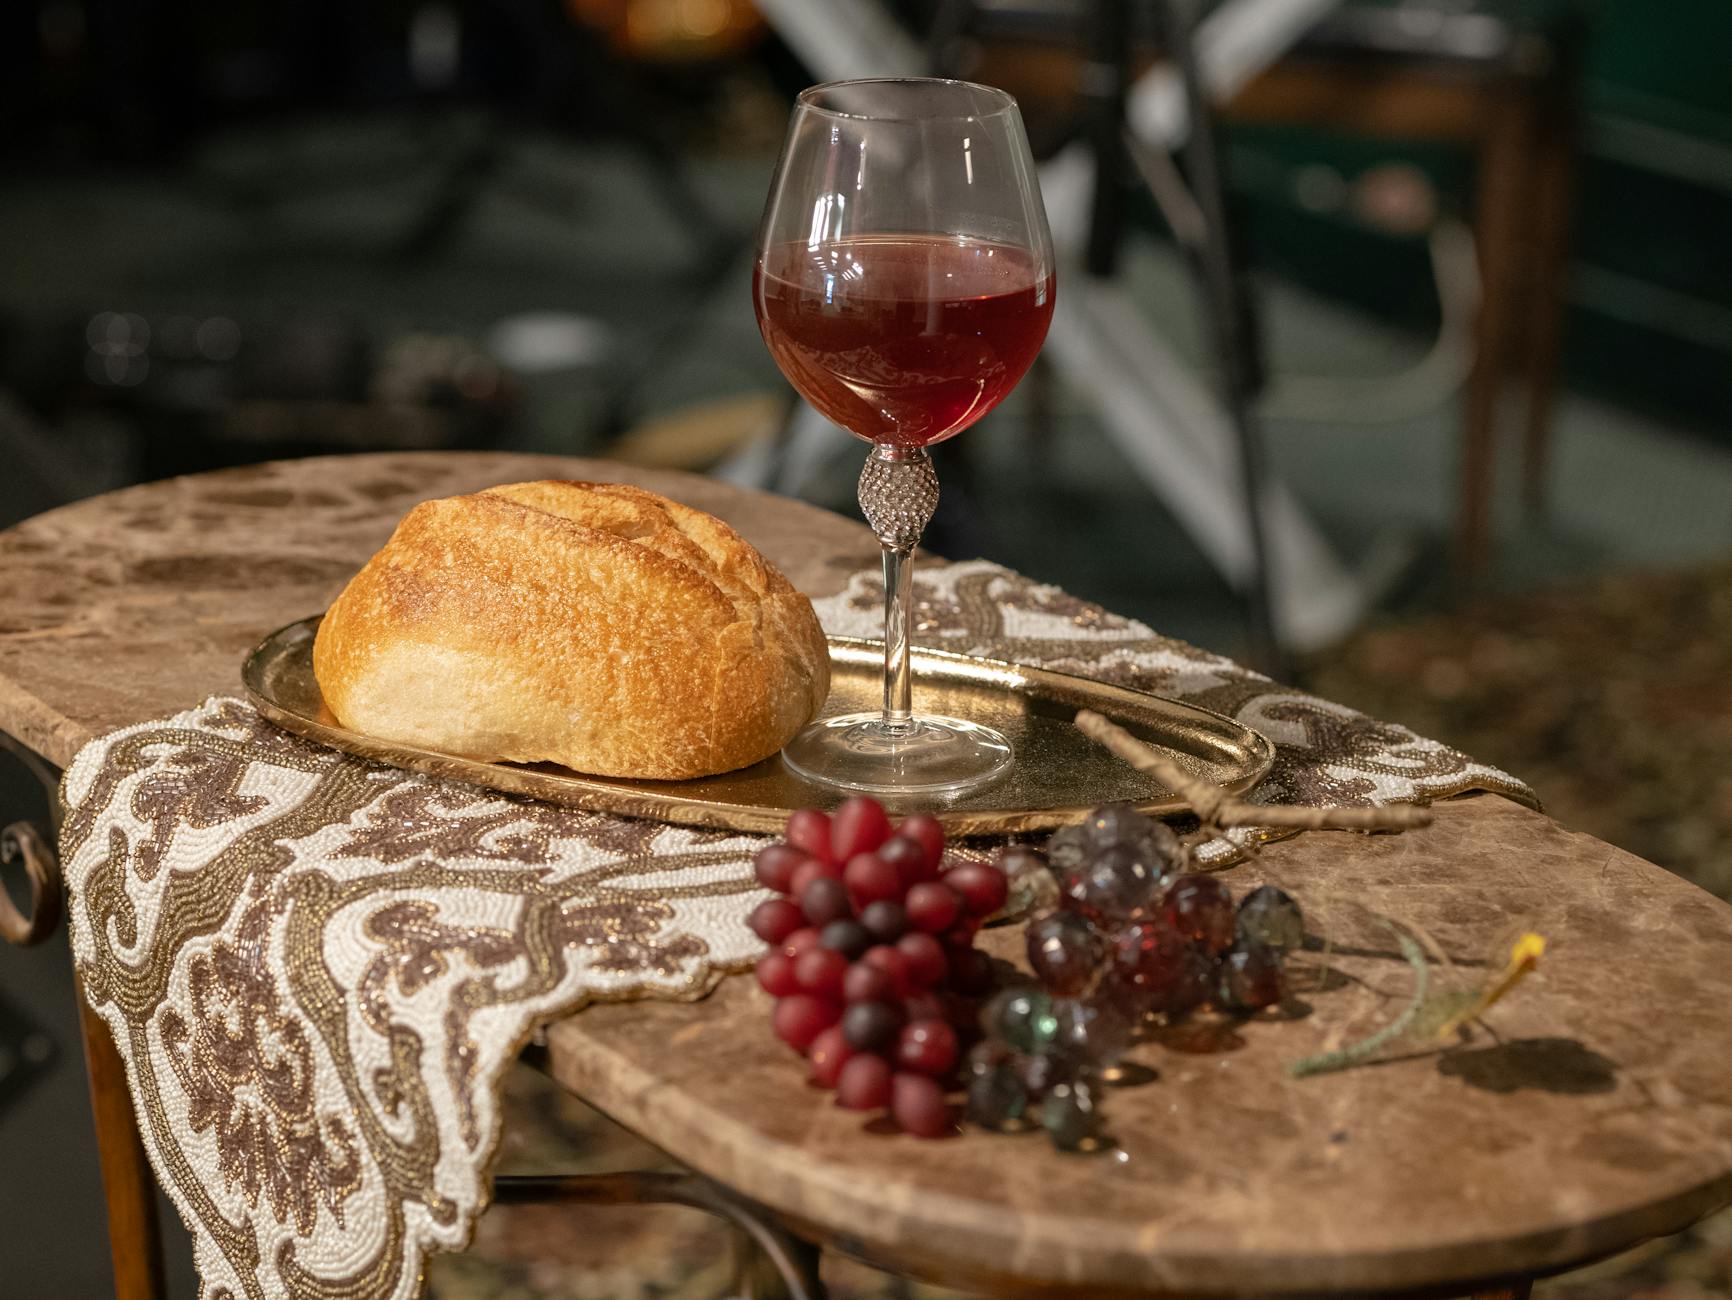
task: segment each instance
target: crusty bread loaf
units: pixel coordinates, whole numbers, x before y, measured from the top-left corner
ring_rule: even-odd
[[[829,690],[827,646],[810,602],[733,530],[711,516],[633,486],[543,480],[418,504],[333,604],[318,630],[312,662],[326,703],[343,725],[369,735],[484,760],[551,761],[590,774],[661,779],[687,778],[733,770],[772,755],[818,712]]]

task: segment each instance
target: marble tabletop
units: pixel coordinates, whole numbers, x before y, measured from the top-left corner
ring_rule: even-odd
[[[545,1064],[555,1076],[678,1159],[766,1206],[816,1240],[919,1276],[992,1291],[1073,1294],[1383,1291],[1468,1284],[1564,1268],[1677,1228],[1732,1198],[1732,1019],[1725,1014],[1726,971],[1732,970],[1732,908],[1648,863],[1489,794],[1447,802],[1430,831],[1387,838],[1314,833],[1274,845],[1227,875],[1237,890],[1254,875],[1293,888],[1335,944],[1306,1014],[1205,1042],[1176,1039],[1138,1049],[1151,1078],[1115,1092],[1109,1106],[1120,1147],[1101,1157],[1058,1156],[1040,1141],[973,1134],[933,1144],[881,1132],[797,1084],[795,1068],[767,1031],[764,997],[749,980],[731,980],[705,1003],[594,1006],[548,1032]],[[240,659],[268,631],[323,607],[414,501],[508,481],[551,476],[634,481],[712,511],[735,525],[811,595],[829,594],[876,553],[864,528],[827,512],[702,479],[560,458],[455,453],[324,458],[167,480],[55,510],[0,534],[0,727],[59,765],[94,735],[237,690]],[[1527,925],[1551,942],[1543,968],[1468,1046],[1302,1081],[1287,1076],[1289,1062],[1381,1022],[1411,974],[1362,921],[1365,906],[1415,922],[1463,968],[1498,960],[1497,943]]]

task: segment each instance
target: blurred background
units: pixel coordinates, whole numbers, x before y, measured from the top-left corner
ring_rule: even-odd
[[[1129,360],[1115,370],[1087,330],[1055,340],[1017,393],[972,432],[936,450],[946,494],[927,544],[942,555],[989,557],[1212,648],[1278,664],[1297,684],[1449,742],[1530,780],[1554,814],[1732,898],[1732,250],[1732,7],[1716,0],[1232,0],[1218,5],[1080,0],[316,0],[280,5],[178,0],[12,0],[0,16],[0,525],[136,481],[277,457],[382,449],[496,448],[605,457],[721,475],[852,513],[859,446],[803,414],[761,344],[748,299],[753,237],[793,94],[834,76],[931,70],[1002,84],[1020,97],[1058,226],[1106,232],[1090,278],[1076,237],[1059,293],[1118,310]],[[64,939],[57,950],[0,951],[0,1142],[41,1194],[6,1189],[5,1294],[99,1296],[111,1286]],[[585,1211],[582,1219],[490,1214],[475,1252],[434,1267],[435,1296],[697,1296],[723,1293],[718,1237],[679,1213]],[[1255,582],[1195,524],[1166,466],[1186,459],[1187,433],[1230,446],[1221,393],[1240,398],[1284,504],[1271,538],[1276,654],[1256,640]],[[1725,1219],[1542,1289],[1569,1297],[1732,1295],[1732,1220]],[[525,1077],[515,1160],[569,1167],[644,1160],[627,1137]],[[1170,137],[1175,38],[1195,49],[1214,115]],[[1198,135],[1215,143],[1224,221],[1199,233],[1185,219]],[[933,1294],[862,1270],[836,1279],[841,1296]],[[177,1294],[194,1294],[183,1237],[168,1213]],[[35,788],[8,767],[0,799],[34,814]],[[1229,254],[1233,291],[1211,295],[1202,269]],[[1105,146],[1127,112],[1136,147]]]

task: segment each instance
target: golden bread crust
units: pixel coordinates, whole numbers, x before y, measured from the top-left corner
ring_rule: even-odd
[[[829,653],[810,602],[731,528],[712,517],[650,492],[624,485],[547,481],[509,485],[417,505],[332,605],[317,633],[312,662],[327,705],[344,726],[373,736],[489,761],[550,761],[596,775],[676,780],[734,770],[770,756],[818,712],[829,690]]]

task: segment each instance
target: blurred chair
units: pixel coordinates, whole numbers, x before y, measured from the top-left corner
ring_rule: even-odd
[[[1459,580],[1483,577],[1493,555],[1498,410],[1508,379],[1519,376],[1526,390],[1521,492],[1526,509],[1541,510],[1564,310],[1563,283],[1570,250],[1577,151],[1576,72],[1584,28],[1572,5],[1451,4],[1444,0],[1405,1],[1394,5],[1350,5],[1319,24],[1285,57],[1242,90],[1228,110],[1233,121],[1315,125],[1355,134],[1443,142],[1467,147],[1475,153],[1474,225],[1482,283],[1473,368],[1465,395],[1454,562]]]

